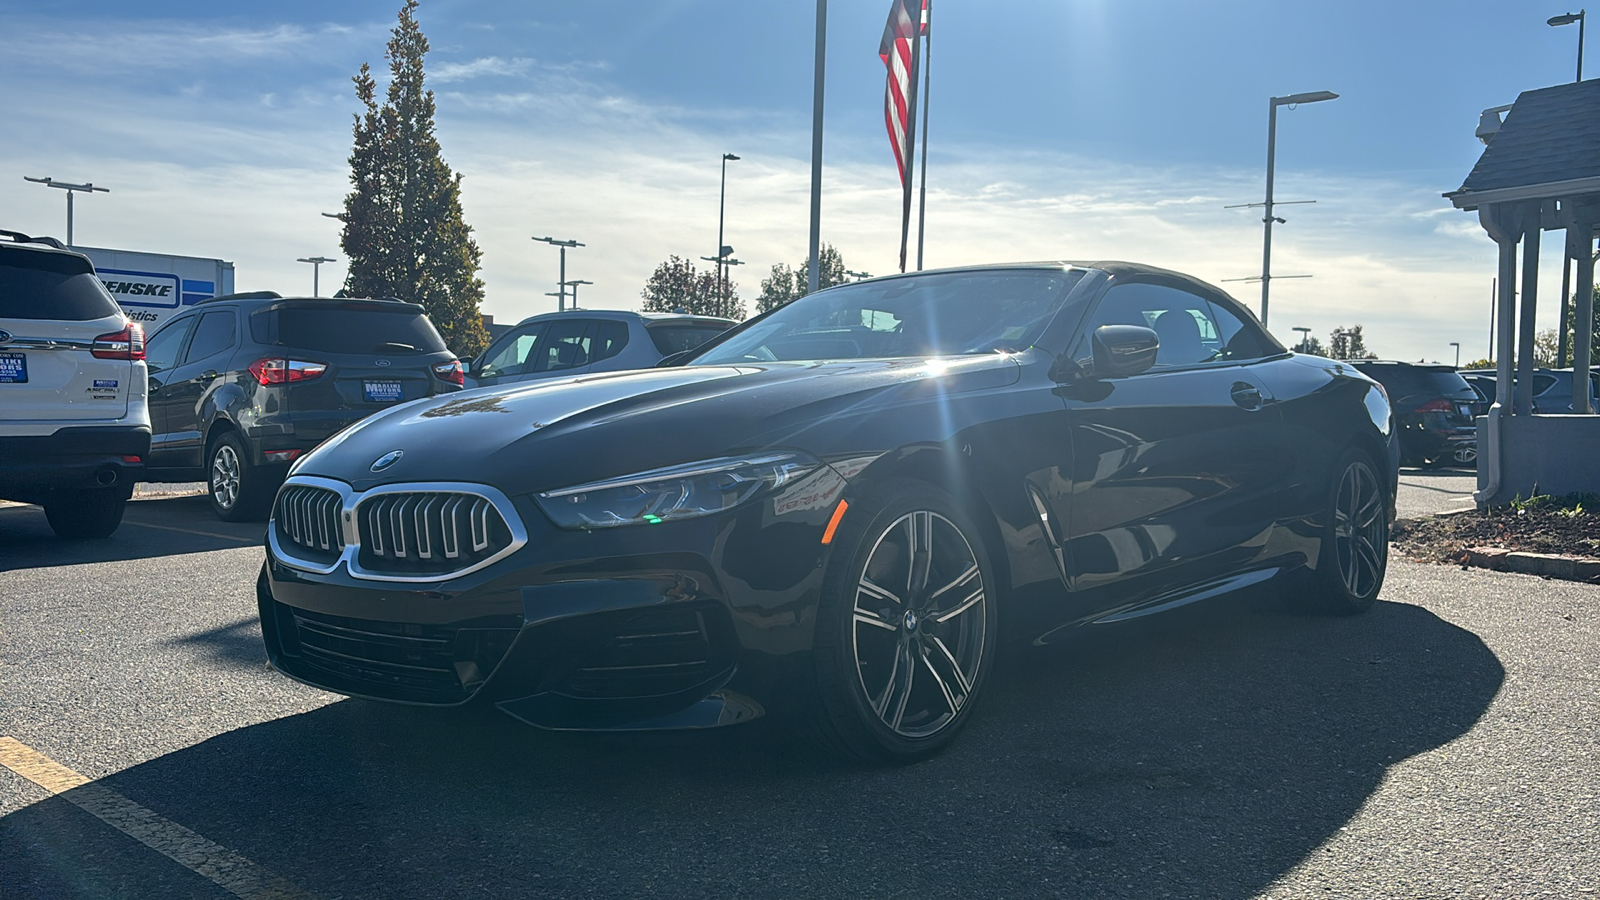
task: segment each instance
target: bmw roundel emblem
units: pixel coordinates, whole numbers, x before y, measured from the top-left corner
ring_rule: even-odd
[[[398,461],[403,455],[403,450],[395,450],[387,453],[377,459],[370,467],[370,471],[377,472],[387,469]]]
[[[13,336],[10,332],[4,330],[0,330],[0,343],[10,342]]]

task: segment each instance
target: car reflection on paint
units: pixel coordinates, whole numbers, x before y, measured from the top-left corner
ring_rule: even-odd
[[[1376,384],[1343,363],[1288,353],[1238,303],[1214,288],[1181,274],[1129,263],[1038,263],[926,272],[836,286],[750,321],[667,367],[479,390],[397,406],[342,432],[300,462],[277,497],[257,596],[272,665],[298,680],[353,696],[429,705],[488,703],[530,724],[553,729],[708,728],[780,711],[807,723],[826,745],[870,760],[910,760],[939,751],[966,723],[993,669],[1000,628],[1046,643],[1086,626],[1138,617],[1271,580],[1293,584],[1300,602],[1339,614],[1363,611],[1382,587],[1398,460],[1388,403]]]

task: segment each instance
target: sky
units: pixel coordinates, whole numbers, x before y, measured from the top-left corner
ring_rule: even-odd
[[[1475,219],[1439,196],[1459,187],[1483,148],[1473,135],[1481,110],[1574,78],[1578,29],[1545,25],[1565,8],[1526,0],[1144,0],[938,0],[933,12],[926,266],[1043,259],[1127,259],[1184,271],[1221,286],[1255,309],[1260,274],[1260,211],[1224,208],[1263,199],[1269,97],[1330,89],[1341,98],[1278,112],[1275,200],[1315,200],[1276,210],[1270,327],[1287,344],[1301,325],[1325,341],[1333,328],[1363,324],[1368,346],[1386,358],[1452,362],[1458,341],[1463,362],[1486,354],[1495,248]],[[463,211],[483,252],[484,310],[503,323],[556,308],[557,250],[529,239],[547,235],[586,243],[568,252],[567,278],[591,281],[579,294],[585,308],[637,308],[645,279],[665,258],[715,255],[721,154],[741,156],[727,167],[725,240],[744,263],[732,275],[749,309],[773,264],[800,265],[807,256],[815,4],[684,0],[423,0],[417,17],[432,46],[426,65],[445,160],[463,177]],[[112,188],[76,201],[75,238],[80,245],[229,259],[236,264],[236,289],[309,293],[312,272],[297,257],[342,257],[334,219],[346,191],[355,97],[350,79],[364,61],[385,75],[384,49],[400,0],[229,2],[191,0],[0,2],[0,227],[64,237],[65,195],[22,179],[46,176]],[[854,270],[887,275],[897,268],[901,195],[883,118],[884,67],[877,56],[888,0],[835,0],[828,6],[822,235]],[[1541,299],[1560,289],[1559,240],[1545,240]],[[343,281],[343,260],[322,267],[324,287]],[[1538,326],[1555,327],[1556,306],[1545,300]]]

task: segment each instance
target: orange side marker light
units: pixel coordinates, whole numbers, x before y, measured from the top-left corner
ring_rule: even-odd
[[[829,545],[833,539],[838,526],[845,512],[848,508],[848,501],[841,500],[835,510],[829,521],[821,540],[822,545]]]

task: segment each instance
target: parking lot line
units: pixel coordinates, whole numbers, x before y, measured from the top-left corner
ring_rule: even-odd
[[[141,526],[167,530],[234,541],[250,545],[261,544],[260,538],[242,538],[238,536],[160,524],[130,519],[127,522]]]
[[[249,860],[83,776],[13,738],[0,736],[0,765],[85,810],[107,824],[173,860],[244,900],[314,900],[314,896]]]

